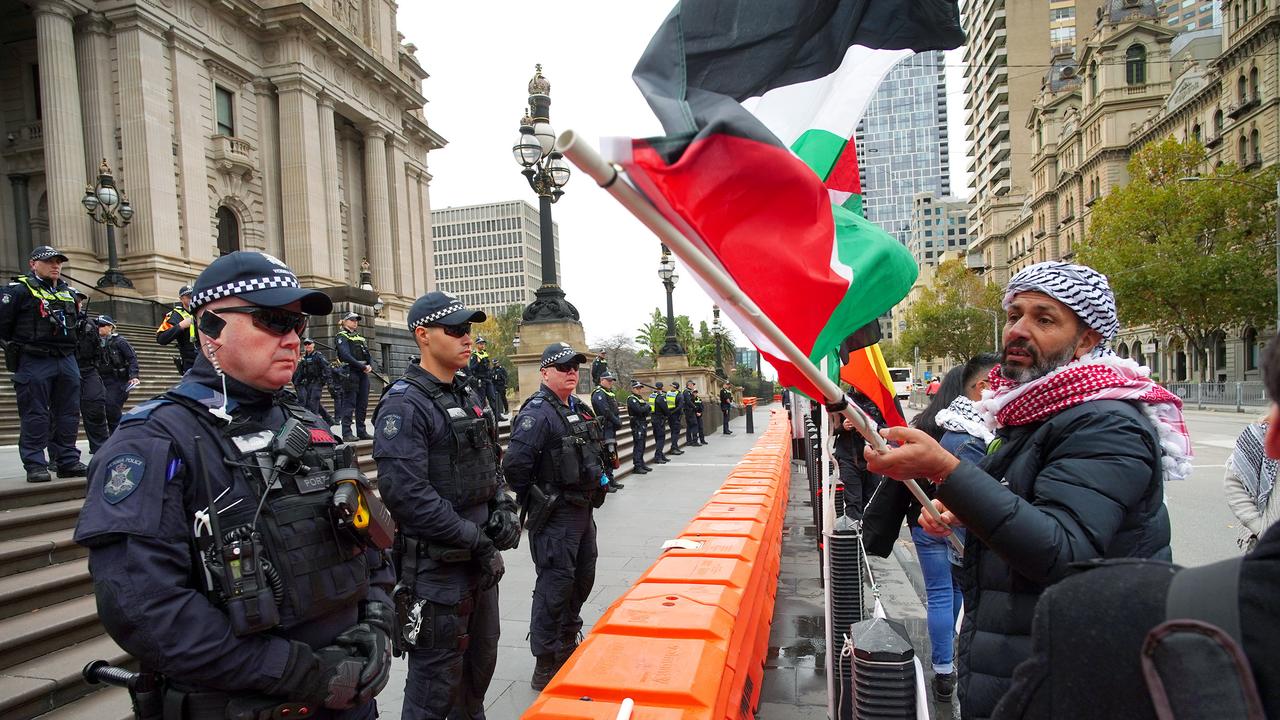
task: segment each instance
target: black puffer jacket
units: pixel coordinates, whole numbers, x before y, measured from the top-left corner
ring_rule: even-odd
[[[938,489],[937,495],[968,529],[962,576],[965,605],[958,660],[960,698],[963,718],[988,718],[1011,682],[1014,668],[1031,654],[1030,636],[1035,604],[1044,589],[1068,574],[1070,563],[1092,559],[1129,557],[1171,559],[1169,518],[1163,503],[1161,458],[1155,429],[1139,407],[1120,401],[1095,401],[1072,407],[1040,423],[1000,429],[990,454],[977,466],[963,461]]]

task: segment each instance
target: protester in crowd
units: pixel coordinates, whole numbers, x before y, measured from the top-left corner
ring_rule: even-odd
[[[1030,658],[1017,667],[1012,686],[992,716],[1001,719],[1125,718],[1135,720],[1162,718],[1280,718],[1280,562],[1280,526],[1261,527],[1257,548],[1243,556],[1186,571],[1166,562],[1133,560],[1096,562],[1046,591],[1035,609]],[[1280,411],[1274,403],[1280,396],[1280,338],[1273,338],[1264,351],[1263,376],[1272,404],[1260,447],[1272,468],[1280,457]],[[1250,713],[1245,702],[1256,702]]]
[[[1238,437],[1233,451],[1227,463],[1224,481],[1224,490],[1229,507],[1242,524],[1239,544],[1247,551],[1253,549],[1257,541],[1276,520],[1280,513],[1280,504],[1269,503],[1276,478],[1278,465],[1277,461],[1267,457],[1264,451],[1264,444],[1270,422],[1265,418],[1248,426]]]
[[[924,532],[917,522],[921,507],[913,498],[909,501],[906,515],[925,584],[933,677],[931,687],[935,701],[951,702],[957,677],[954,668],[954,629],[962,604],[960,589],[952,576],[953,563],[959,563],[947,539]],[[948,372],[926,408],[912,420],[912,426],[924,431],[950,453],[963,460],[978,463],[985,455],[987,446],[993,435],[978,415],[973,403],[980,399],[990,370],[999,363],[999,357],[993,354],[983,354]],[[932,496],[932,484],[923,488]]]
[[[882,477],[868,471],[863,451],[867,443],[854,427],[853,421],[838,412],[832,418],[834,444],[833,451],[843,489],[845,514],[854,519],[862,519],[864,511]],[[886,426],[881,410],[867,396],[855,389],[851,389],[848,396],[880,427]]]
[[[896,446],[880,454],[867,451],[869,469],[897,479],[927,478],[937,485],[935,504],[943,521],[921,515],[923,529],[944,536],[955,526],[968,528],[962,577],[965,609],[958,659],[958,684],[963,718],[988,718],[1010,684],[1014,666],[1029,655],[1029,637],[1035,602],[1044,589],[1065,577],[1073,563],[1104,557],[1170,558],[1170,523],[1163,501],[1163,481],[1189,475],[1191,450],[1179,399],[1150,381],[1144,369],[1106,349],[1119,327],[1114,298],[1105,276],[1085,266],[1050,261],[1025,268],[1011,279],[1003,300],[1006,318],[1002,364],[989,375],[993,394],[980,405],[985,417],[993,419],[998,431],[980,464],[959,460],[919,428],[889,428],[881,433]]]
[[[940,388],[941,382],[939,378],[935,377],[930,380],[926,387],[926,396],[932,397],[938,393]]]

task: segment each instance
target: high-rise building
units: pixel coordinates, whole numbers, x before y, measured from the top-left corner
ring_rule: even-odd
[[[900,62],[887,74],[869,103],[855,134],[864,193],[864,211],[867,218],[879,225],[905,245],[909,240],[913,198],[917,193],[930,192],[945,195],[950,194],[950,173],[948,147],[946,99],[943,54],[935,51],[913,55]]]
[[[1182,32],[1199,30],[1220,25],[1215,18],[1215,7],[1217,3],[1212,0],[1165,0],[1159,4],[1160,14],[1169,28]]]
[[[919,267],[934,267],[938,265],[943,254],[949,252],[963,257],[967,249],[969,239],[968,228],[968,215],[972,205],[967,201],[930,193],[918,193],[913,200],[910,236],[908,246]]]
[[[434,266],[436,289],[454,294],[469,307],[495,313],[513,305],[525,305],[533,301],[536,289],[541,285],[542,269],[538,211],[525,201],[504,202],[432,210]],[[559,277],[558,224],[552,222],[557,273]]]

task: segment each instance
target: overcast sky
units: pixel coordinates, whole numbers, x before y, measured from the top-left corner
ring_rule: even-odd
[[[627,3],[575,0],[562,0],[544,5],[500,1],[487,3],[401,2],[398,17],[400,32],[418,48],[417,57],[430,76],[423,87],[428,123],[449,142],[445,148],[429,154],[432,205],[437,208],[523,199],[536,207],[537,202],[511,153],[527,101],[527,84],[538,62],[551,85],[551,123],[558,133],[570,128],[599,148],[599,138],[613,136],[644,137],[661,134],[661,129],[630,77],[633,67],[672,4],[663,0]],[[664,293],[656,272],[660,253],[659,241],[603,190],[576,170],[552,213],[559,227],[563,289],[581,313],[589,343],[623,332],[631,337],[655,307],[665,307]],[[711,301],[683,271],[674,298],[676,314],[687,314],[694,322],[711,321]],[[964,138],[959,50],[948,55],[948,106],[953,146]],[[967,194],[967,160],[952,146],[952,188]],[[732,327],[741,346],[745,336]]]

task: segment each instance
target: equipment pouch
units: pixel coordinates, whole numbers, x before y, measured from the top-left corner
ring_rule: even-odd
[[[560,498],[559,494],[549,496],[536,485],[532,485],[528,491],[524,508],[524,526],[531,536],[540,530],[550,516],[556,504]]]
[[[4,359],[6,369],[10,372],[16,372],[18,368],[21,352],[21,346],[16,342],[11,341],[5,344],[4,349]]]
[[[467,562],[472,559],[472,553],[470,549],[434,543],[423,543],[421,546],[426,548],[426,556],[434,561],[446,563],[452,563]]]

